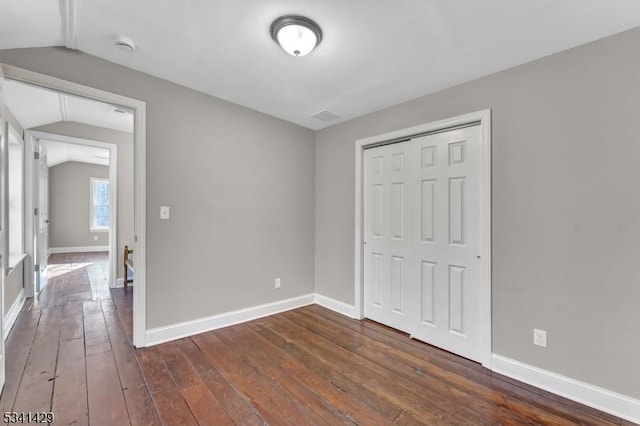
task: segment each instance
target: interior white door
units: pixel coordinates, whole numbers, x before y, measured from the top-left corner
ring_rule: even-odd
[[[35,249],[37,270],[35,271],[36,289],[37,293],[41,292],[47,285],[47,263],[48,241],[48,231],[50,220],[48,214],[48,208],[49,204],[48,195],[49,190],[48,176],[47,155],[45,147],[39,142],[37,142],[37,150],[39,157],[36,161],[36,166],[34,169],[34,185],[36,189],[37,205],[38,214],[34,216],[34,226],[36,230],[36,251]]]
[[[409,331],[413,337],[479,362],[482,354],[482,310],[480,242],[480,213],[481,197],[480,178],[482,151],[480,125],[439,133],[415,139],[416,153],[422,161],[417,173],[419,208],[414,211],[415,221],[420,224],[416,248],[419,261],[418,292],[413,300],[416,306],[412,311],[416,316]]]
[[[365,182],[364,203],[365,207],[364,226],[365,245],[364,250],[365,262],[364,277],[366,285],[365,296],[365,316],[374,320],[404,331],[409,331],[408,310],[410,303],[411,291],[409,287],[411,276],[415,275],[415,251],[412,237],[416,232],[410,217],[413,207],[411,193],[412,174],[415,167],[411,141],[398,143],[365,150]]]
[[[365,316],[408,333],[413,337],[476,361],[481,361],[482,347],[482,311],[480,241],[480,173],[482,153],[480,125],[415,138],[404,142],[364,150],[364,272]]]
[[[4,298],[5,278],[7,271],[8,242],[5,239],[9,237],[5,231],[7,228],[7,221],[6,202],[8,195],[7,191],[8,173],[8,131],[5,120],[3,91],[4,75],[0,65],[0,166],[0,201],[0,287],[1,285],[0,294],[0,392],[5,384],[5,366],[6,358],[5,354],[4,315]]]

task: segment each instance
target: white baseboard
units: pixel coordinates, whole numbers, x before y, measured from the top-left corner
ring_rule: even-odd
[[[124,279],[122,278],[117,278],[116,283],[116,285],[110,288],[123,288],[124,286]]]
[[[573,379],[565,376],[536,367],[498,355],[492,354],[492,370],[496,372],[536,387],[622,418],[635,423],[640,423],[640,400],[635,399],[609,390]]]
[[[91,252],[109,252],[109,246],[81,246],[79,247],[53,247],[48,249],[48,255],[53,254],[68,253]]]
[[[4,332],[5,340],[8,335],[16,320],[23,306],[26,299],[24,289],[22,289],[14,302],[6,314],[4,320]]]
[[[345,303],[329,297],[315,293],[315,303],[321,306],[351,318],[356,318],[355,311],[355,306],[351,305]]]
[[[310,294],[252,307],[224,313],[199,319],[157,328],[150,329],[145,332],[145,346],[151,346],[229,326],[245,322],[286,311],[313,304],[315,300],[315,294]]]

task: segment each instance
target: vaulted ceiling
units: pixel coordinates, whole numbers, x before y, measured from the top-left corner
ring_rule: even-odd
[[[4,101],[23,128],[28,129],[61,121],[71,121],[131,133],[133,132],[133,114],[125,109],[101,102],[55,92],[38,87],[14,81],[7,81],[4,85]]]
[[[65,45],[307,127],[317,129],[582,44],[640,25],[640,1],[636,0],[349,0],[277,0],[191,0],[186,2],[162,0],[63,0],[59,2],[36,0],[0,0],[0,49]],[[325,35],[317,50],[300,59],[287,55],[270,39],[269,26],[273,20],[282,14],[302,14],[316,21]],[[115,48],[114,43],[118,36],[127,36],[137,44],[135,53],[125,53]],[[327,123],[311,116],[324,109],[340,117]]]
[[[53,140],[39,139],[46,149],[47,161],[47,166],[52,167],[67,162],[79,162],[107,166],[109,165],[109,150],[107,149],[90,146],[61,142]]]

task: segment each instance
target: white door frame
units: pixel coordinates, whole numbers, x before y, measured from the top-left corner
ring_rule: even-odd
[[[5,64],[0,64],[6,78],[24,82],[67,94],[78,96],[128,108],[134,111],[134,246],[136,262],[133,309],[133,343],[137,348],[146,346],[145,340],[146,328],[146,103],[139,100],[97,89]]]
[[[62,135],[46,132],[26,130],[25,135],[26,142],[29,146],[30,159],[33,159],[33,153],[36,142],[40,140],[48,140],[66,143],[95,147],[109,150],[110,208],[109,245],[109,287],[116,287],[117,275],[118,255],[119,251],[117,247],[117,192],[118,188],[117,173],[117,146],[116,144],[93,140]],[[28,212],[32,212],[34,207],[35,200],[33,198],[33,184],[26,188],[26,203],[25,207]],[[32,255],[34,260],[35,248],[33,247],[33,227],[28,227],[27,232],[28,249],[26,252]],[[31,176],[33,172],[33,161],[29,161],[30,166],[26,173]],[[33,278],[31,277],[27,282],[33,295]],[[33,270],[33,264],[30,269]]]
[[[2,67],[0,67],[0,257],[0,363],[0,393],[5,383],[5,363],[6,365],[4,318],[5,317],[4,302],[4,294],[6,279],[8,260],[8,236],[6,233],[8,226],[8,216],[7,212],[8,206],[8,141],[9,135],[5,133],[8,128],[5,124],[5,111],[3,87],[3,82],[5,78]]]
[[[421,134],[438,132],[457,127],[478,123],[482,130],[482,151],[480,181],[481,194],[480,221],[481,288],[482,300],[481,324],[482,334],[482,346],[481,353],[482,365],[487,368],[491,368],[491,268],[491,109],[485,109],[480,111],[370,137],[355,141],[355,267],[354,272],[355,314],[358,319],[364,319],[363,246],[364,242],[363,215],[364,206],[363,197],[363,157],[365,149],[389,143],[397,142]]]

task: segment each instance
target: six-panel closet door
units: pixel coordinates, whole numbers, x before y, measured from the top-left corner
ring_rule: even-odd
[[[365,317],[409,333],[413,337],[476,361],[480,361],[482,328],[480,323],[482,296],[480,292],[480,188],[481,140],[480,125],[418,137],[404,142],[367,149],[364,155],[364,271]]]

